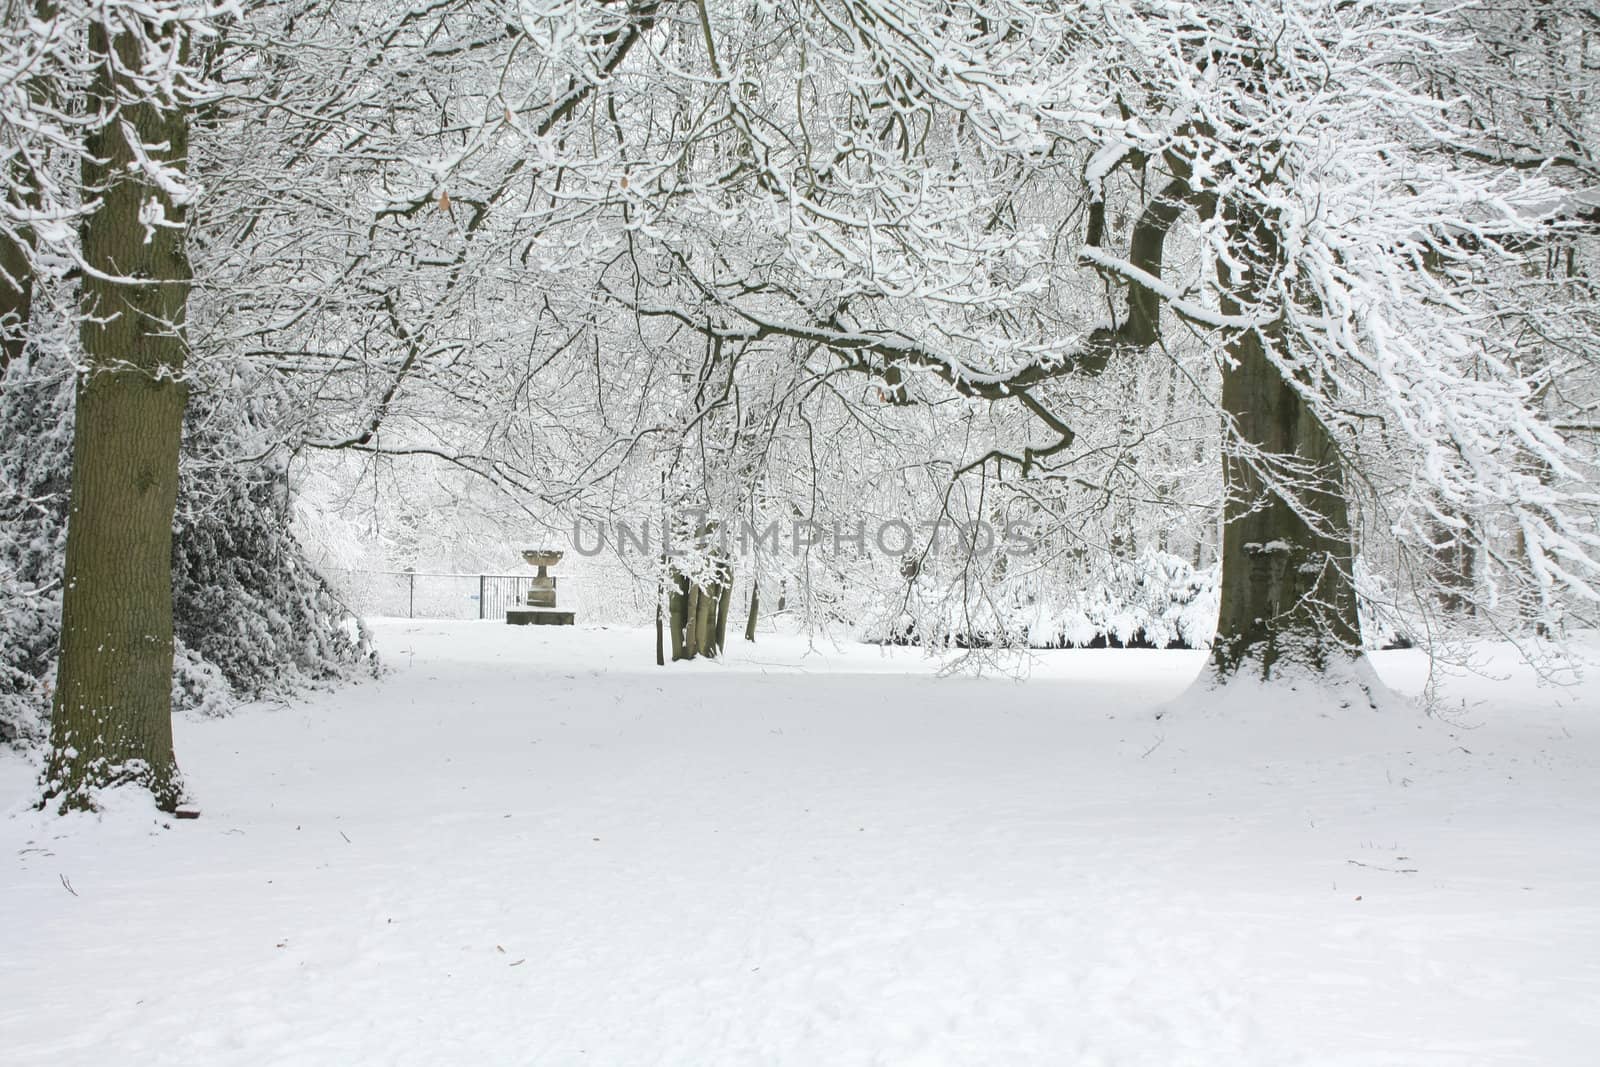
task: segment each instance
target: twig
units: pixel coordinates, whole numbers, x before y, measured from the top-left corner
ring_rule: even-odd
[[[1418,869],[1410,868],[1393,868],[1370,864],[1365,863],[1351,859],[1346,863],[1365,868],[1378,870],[1393,873],[1398,873],[1409,874],[1418,873]]]

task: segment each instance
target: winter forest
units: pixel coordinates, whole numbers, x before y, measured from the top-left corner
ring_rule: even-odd
[[[0,17],[0,806],[0,1042],[30,1063],[1585,1064],[1600,1036],[1600,708],[1587,687],[1600,639],[1600,16],[1580,0],[8,0]]]

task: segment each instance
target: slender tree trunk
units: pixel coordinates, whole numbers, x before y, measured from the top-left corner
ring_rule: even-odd
[[[714,656],[716,650],[711,646],[714,639],[715,589],[698,590],[695,620],[694,624],[696,654],[704,656]]]
[[[23,353],[30,324],[33,289],[32,269],[26,249],[18,241],[0,233],[0,376],[4,375],[6,368]]]
[[[718,523],[712,522],[701,526],[696,533],[696,546],[708,549],[706,560],[710,564],[711,574],[704,586],[669,565],[667,573],[673,591],[669,599],[669,623],[674,661],[702,656],[715,657],[721,654],[725,644],[733,575],[732,565],[722,548],[711,548],[709,542],[717,533]]]
[[[1443,613],[1454,616],[1469,614],[1473,611],[1472,593],[1474,582],[1476,555],[1473,545],[1463,530],[1441,519],[1431,524],[1430,534],[1435,546],[1431,553],[1431,570],[1436,589],[1435,596],[1438,606]],[[1441,511],[1459,521],[1466,521],[1446,505],[1440,504]]]
[[[187,130],[182,110],[153,103],[121,71],[141,71],[162,58],[144,55],[135,36],[92,25],[88,51],[96,66],[89,106],[100,119],[88,137],[82,171],[85,198],[101,200],[82,228],[83,253],[89,268],[83,281],[81,338],[86,362],[78,384],[70,512],[66,548],[61,647],[45,786],[46,802],[65,809],[92,806],[95,788],[124,781],[143,784],[165,810],[175,807],[182,791],[172,746],[170,701],[173,657],[171,533],[186,390],[180,379],[186,351],[182,331],[191,274],[184,247],[183,209],[141,174],[124,130],[130,128],[147,153],[182,171],[186,164]],[[147,229],[140,210],[159,205],[166,223]]]
[[[723,563],[718,565],[714,583],[703,588],[682,574],[673,574],[673,591],[669,599],[668,618],[673,660],[690,659],[700,656],[713,657],[719,655],[724,647],[727,623],[731,605],[732,568]]]
[[[687,594],[684,580],[680,577],[675,577],[675,584],[669,598],[668,619],[672,661],[676,661],[686,658],[684,645],[685,623],[687,608]]]
[[[1267,680],[1298,670],[1318,675],[1360,656],[1360,635],[1352,573],[1354,552],[1340,457],[1328,431],[1269,359],[1265,344],[1283,344],[1281,330],[1271,325],[1239,334],[1228,346],[1230,365],[1223,370],[1222,403],[1237,436],[1223,448],[1225,501],[1219,623],[1210,663],[1220,679],[1249,674]],[[1273,257],[1275,248],[1271,225],[1257,222],[1250,246]],[[1245,314],[1254,299],[1237,299],[1225,285],[1221,305],[1227,315]]]
[[[663,610],[660,598],[664,595],[664,589],[660,588],[658,582],[658,595],[655,613],[655,646],[656,662],[659,667],[665,664],[664,647],[664,627]]]
[[[759,586],[753,582],[745,631],[745,640],[749,642],[755,642],[759,607]]]
[[[0,376],[14,360],[21,357],[29,336],[35,285],[31,255],[36,237],[31,226],[18,226],[11,236],[0,235]],[[12,194],[13,207],[25,213],[41,208],[41,182],[26,154],[19,152],[7,165],[12,169],[10,187],[22,191]],[[42,108],[58,108],[59,89],[47,75],[37,73],[24,79],[25,90],[34,104]],[[13,4],[7,6],[6,19],[22,19],[30,12],[40,23],[49,23],[57,16],[57,0],[33,0],[31,4]]]
[[[700,653],[699,634],[700,603],[702,596],[700,588],[691,581],[685,599],[685,617],[683,651],[684,658],[693,659]]]
[[[725,647],[727,626],[731,606],[732,578],[731,568],[722,577],[722,582],[717,591],[714,627],[714,654],[720,656]]]

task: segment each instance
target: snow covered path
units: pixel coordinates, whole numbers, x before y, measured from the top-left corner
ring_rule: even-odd
[[[809,655],[794,637],[737,645],[730,663],[654,667],[644,631],[391,622],[377,628],[389,673],[382,680],[220,721],[178,723],[179,755],[205,816],[163,829],[147,810],[60,821],[19,810],[34,771],[13,755],[0,763],[0,1060],[8,1064],[730,1064],[1399,1065],[1593,1065],[1600,1049],[1600,702],[1580,691],[1535,690],[1523,679],[1457,682],[1465,729],[1408,712],[1334,714],[1280,706],[1153,720],[1151,707],[1178,694],[1198,666],[1194,654],[1113,651],[1046,654],[1028,680],[939,678],[916,656],[855,647]],[[1400,687],[1419,685],[1416,654],[1389,654],[1382,669]]]

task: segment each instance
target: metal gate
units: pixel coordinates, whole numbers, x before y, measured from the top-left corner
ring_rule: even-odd
[[[510,608],[524,605],[531,586],[532,577],[508,575],[479,575],[478,618],[493,618],[502,616]]]

